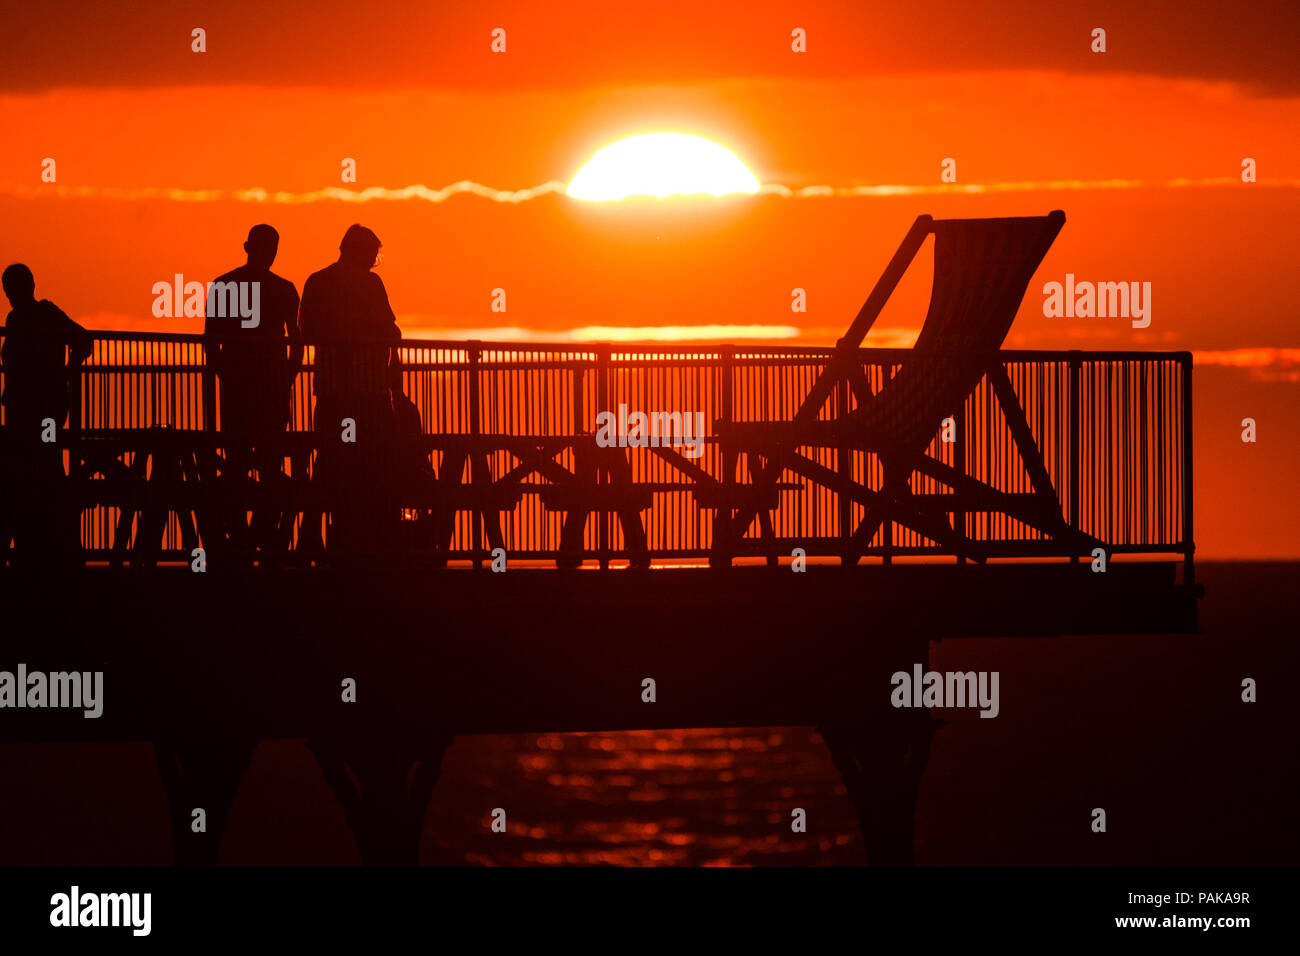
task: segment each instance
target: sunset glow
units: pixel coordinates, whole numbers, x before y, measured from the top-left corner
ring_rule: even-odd
[[[55,0],[6,4],[0,44],[0,921],[5,940],[158,938],[165,947],[283,928],[301,948],[379,947],[403,933],[438,948],[464,927],[498,948],[676,930],[691,907],[723,926],[731,944],[815,948],[829,919],[849,917],[853,945],[880,946],[894,931],[930,952],[981,934],[995,946],[1067,938],[1263,940],[1287,921],[1287,868],[1300,864],[1294,689],[1300,562],[1300,0],[1193,2],[602,0],[218,2]],[[608,868],[747,869],[741,907],[666,877],[624,888]],[[465,871],[525,870],[491,893]]]
[[[791,24],[783,11],[750,3],[662,4],[662,18],[579,0],[558,20],[551,5],[522,0],[505,24],[468,5],[407,5],[419,26],[395,31],[390,16],[358,19],[317,4],[310,39],[280,43],[303,29],[295,4],[215,6],[201,24],[182,9],[146,3],[108,32],[73,33],[39,4],[15,8],[8,32],[34,44],[6,63],[0,106],[14,145],[0,153],[0,266],[22,261],[35,273],[37,298],[48,298],[88,330],[199,334],[202,318],[153,315],[153,285],[179,274],[204,283],[240,264],[249,227],[265,221],[281,235],[274,271],[297,286],[337,257],[341,234],[354,221],[374,229],[384,244],[383,282],[402,333],[412,338],[550,343],[757,343],[825,347],[842,336],[917,214],[938,219],[1035,215],[1062,208],[1070,217],[1026,295],[1004,347],[1022,349],[1190,350],[1196,358],[1198,557],[1295,555],[1300,527],[1292,501],[1297,442],[1241,465],[1243,419],[1291,423],[1300,381],[1292,284],[1295,220],[1300,214],[1300,89],[1285,29],[1261,12],[1241,43],[1220,44],[1220,15],[1196,6],[1116,9],[1107,22],[1062,27],[1050,6],[1012,3],[999,21],[963,4],[944,5],[943,17],[914,5],[811,5]],[[1157,309],[1148,329],[1115,319],[1044,315],[1042,287],[1066,277],[1152,283]],[[933,250],[925,246],[868,335],[868,346],[911,348],[930,306]],[[237,116],[238,135],[218,150],[201,137],[177,135],[159,149],[159,117]],[[1113,41],[1106,54],[1092,53],[1090,31],[1104,25]],[[200,25],[221,42],[194,53],[190,32]],[[1237,511],[1209,506],[1227,498],[1275,504]],[[490,31],[509,29],[508,53],[490,52]],[[1105,126],[1081,137],[1078,118],[1102,115]],[[795,25],[808,33],[807,54],[790,48]]]

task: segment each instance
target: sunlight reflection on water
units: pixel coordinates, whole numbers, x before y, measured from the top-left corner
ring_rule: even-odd
[[[650,865],[857,864],[863,862],[861,838],[841,781],[819,736],[811,728],[749,728],[728,730],[702,729],[623,733],[541,734],[459,738],[448,756],[425,833],[424,857],[429,863],[491,865]],[[804,807],[810,821],[808,834],[791,832],[791,809]],[[507,811],[508,832],[494,835],[489,826],[492,809],[499,806]]]

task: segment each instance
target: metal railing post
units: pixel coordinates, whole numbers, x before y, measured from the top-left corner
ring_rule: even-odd
[[[718,504],[710,530],[710,551],[718,544],[717,537],[730,535],[732,516],[730,504],[732,500],[738,462],[738,454],[732,441],[731,447],[723,446],[721,458],[722,474],[722,499]],[[728,434],[730,425],[734,422],[734,399],[735,353],[734,346],[725,346],[721,353],[721,418],[724,425],[723,434]]]
[[[852,531],[852,502],[842,488],[836,493],[839,536],[842,544],[847,543]],[[851,453],[847,443],[841,443],[836,449],[836,470],[843,482],[843,487],[847,488],[852,479],[852,466]],[[850,412],[850,397],[851,389],[847,377],[840,379],[837,384],[837,417],[842,420],[847,419]]]
[[[1189,586],[1195,584],[1193,521],[1193,438],[1192,421],[1193,411],[1192,390],[1193,362],[1191,353],[1184,353],[1181,358],[1182,370],[1183,457],[1183,550],[1185,558],[1184,583]]]
[[[966,476],[966,440],[965,427],[967,419],[966,410],[966,401],[963,400],[954,417],[955,442],[954,453],[954,467],[962,476]],[[968,563],[964,543],[967,539],[966,517],[968,513],[963,509],[956,509],[953,514],[954,529],[958,535],[957,548],[957,562],[959,566]],[[957,498],[961,499],[960,491]]]
[[[1081,406],[1080,402],[1081,388],[1081,353],[1077,350],[1072,350],[1069,354],[1069,477],[1070,485],[1068,501],[1068,522],[1071,528],[1078,529],[1080,520],[1079,509],[1079,493],[1081,467],[1080,452],[1081,433],[1080,424]],[[1071,555],[1071,564],[1077,564],[1080,556],[1076,553]]]
[[[611,371],[611,347],[602,345],[597,351],[597,375],[598,401],[600,409],[610,411]],[[610,557],[611,522],[612,514],[604,509],[598,509],[595,514],[597,529],[597,555],[602,567],[607,567]],[[593,475],[597,488],[607,483],[603,478],[598,455]]]
[[[468,358],[470,421],[470,453],[466,470],[470,486],[476,485],[477,473],[481,466],[479,462],[481,427],[480,402],[481,390],[480,379],[481,342],[475,340],[466,343]],[[470,550],[472,565],[476,570],[482,567],[484,551],[482,545],[483,528],[481,512],[475,508],[471,510],[471,535]]]

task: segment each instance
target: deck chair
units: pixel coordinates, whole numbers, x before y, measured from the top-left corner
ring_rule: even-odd
[[[886,520],[904,525],[960,555],[983,561],[982,549],[949,521],[950,511],[1001,511],[1051,536],[1076,540],[1081,548],[1096,541],[1068,526],[1022,409],[999,359],[999,349],[1014,319],[1029,282],[1065,221],[1060,210],[1041,217],[937,220],[920,215],[791,422],[717,423],[724,450],[748,455],[754,486],[770,486],[786,471],[832,488],[862,506],[866,513],[853,532],[842,531],[841,561],[856,564]],[[988,376],[1036,491],[1031,500],[1003,493],[925,454],[948,416],[956,415],[982,379]],[[862,340],[927,236],[935,236],[935,263],[931,303],[919,337],[898,371],[873,395],[859,352]],[[800,447],[846,448],[876,454],[883,465],[883,486],[872,489],[801,454]],[[713,564],[728,563],[740,549],[740,541],[761,509],[753,488],[747,499],[714,525]],[[911,476],[918,470],[953,488],[952,502],[939,509],[911,500]],[[827,419],[820,413],[842,382],[850,387],[858,405],[847,414]]]

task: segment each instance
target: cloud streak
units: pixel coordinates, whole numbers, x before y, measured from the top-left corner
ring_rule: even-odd
[[[1266,368],[1271,367],[1300,368],[1300,348],[1248,347],[1224,350],[1196,350],[1193,354],[1196,365],[1210,365],[1240,368]]]
[[[464,179],[437,190],[418,183],[401,188],[373,187],[359,190],[331,187],[306,192],[274,191],[263,188],[194,190],[164,187],[106,187],[51,184],[43,186],[0,187],[0,193],[21,198],[53,198],[128,201],[164,200],[183,203],[233,202],[298,205],[325,202],[357,203],[419,201],[440,204],[460,195],[476,197],[498,203],[519,204],[550,195],[566,196],[567,184],[555,179],[536,186],[517,190],[498,189]],[[996,194],[1001,193],[1234,187],[1242,184],[1237,177],[1154,180],[1120,179],[1096,180],[1041,180],[975,184],[889,184],[843,187],[820,185],[793,187],[775,183],[761,185],[758,195],[797,199]],[[1300,188],[1300,178],[1284,178],[1255,183],[1252,188]],[[710,196],[690,197],[710,201]],[[640,201],[648,201],[651,197],[635,197]]]
[[[554,193],[564,193],[567,184],[555,179],[534,187],[517,190],[500,190],[463,179],[441,189],[432,189],[420,183],[400,188],[372,187],[360,190],[331,187],[305,192],[273,191],[262,188],[227,190],[192,190],[163,187],[110,187],[51,185],[40,187],[20,187],[3,190],[6,194],[23,198],[39,198],[44,197],[136,201],[161,199],[184,203],[232,201],[250,203],[289,204],[308,204],[327,201],[362,203],[374,201],[396,201],[417,200],[440,204],[457,195],[471,195],[501,203],[519,203]]]
[[[752,341],[797,339],[805,334],[797,327],[778,325],[706,325],[690,326],[674,325],[627,327],[611,326],[588,326],[566,329],[546,329],[515,327],[469,328],[449,328],[430,326],[417,317],[401,317],[399,323],[408,338],[441,341],[477,340],[528,343],[580,344],[609,342],[626,343],[656,342],[663,343],[702,341]]]
[[[792,198],[906,196],[931,195],[975,195],[1017,192],[1092,191],[1149,189],[1205,188],[1241,185],[1239,177],[1215,177],[1211,178],[1180,178],[1164,180],[1114,179],[1102,180],[1039,180],[976,184],[879,185],[869,186],[837,187],[818,185],[793,188],[778,184],[766,184],[760,187],[759,193]],[[1265,183],[1253,184],[1285,188],[1300,188],[1300,179],[1276,179]]]

